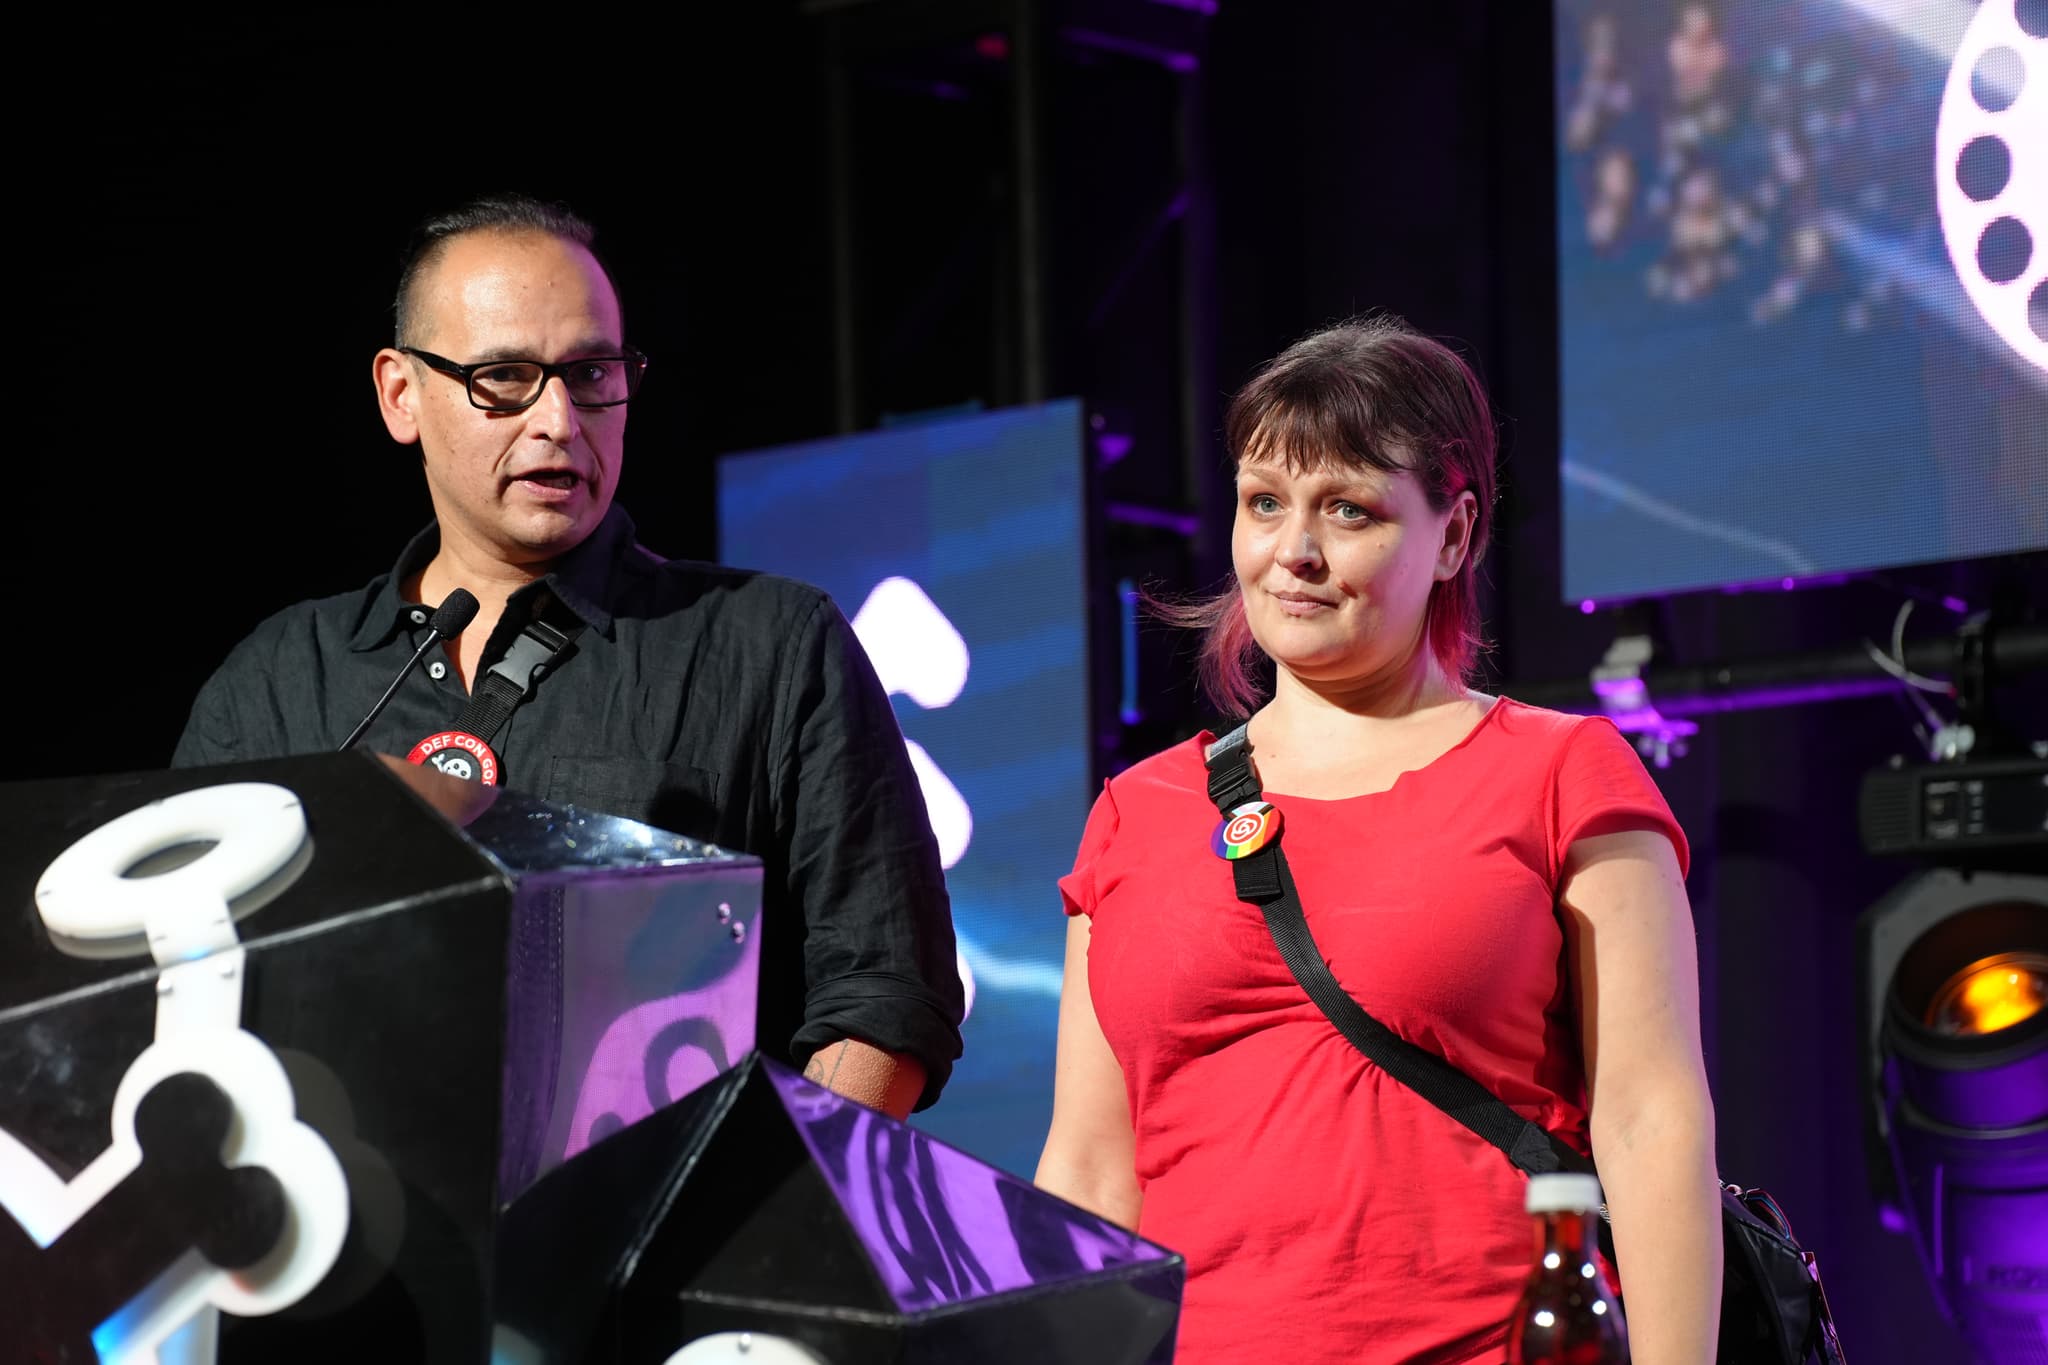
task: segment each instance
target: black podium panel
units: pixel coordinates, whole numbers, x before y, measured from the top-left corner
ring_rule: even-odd
[[[481,1362],[489,1359],[491,1282],[502,1206],[543,1173],[729,1067],[751,1049],[759,946],[759,863],[632,822],[454,783],[436,774],[350,753],[206,769],[0,785],[0,824],[12,836],[0,863],[0,1360],[17,1347],[66,1361],[164,1340],[163,1360]],[[270,1256],[245,1270],[182,1248],[193,1212],[165,1171],[144,1130],[174,1096],[211,1095],[209,1077],[226,1092],[231,1134],[188,1178],[239,1189],[245,1168],[278,1170],[290,1214]],[[289,823],[293,853],[257,884],[214,894],[215,914],[193,913],[194,874],[241,849],[238,818],[217,817],[215,850],[175,842],[194,805],[256,794],[252,826]],[[162,816],[147,858],[58,895],[58,866],[82,845]],[[155,899],[163,932],[103,933],[93,887],[122,905]],[[40,1342],[8,1336],[8,1296],[35,1295]]]
[[[1075,1365],[1165,1365],[1172,1357],[1184,1270],[1180,1257],[756,1056],[645,1123],[596,1145],[538,1182],[507,1212],[505,1250],[498,1263],[498,1358],[530,1365],[659,1365],[687,1343],[723,1332],[774,1334],[807,1347],[830,1365],[920,1365],[969,1360],[997,1365],[1055,1360]]]
[[[338,1262],[314,1294],[273,1318],[225,1319],[221,1355],[228,1360],[274,1358],[240,1329],[271,1337],[317,1317],[330,1360],[386,1340],[449,1348],[436,1359],[483,1358],[486,1260],[494,1223],[510,878],[373,760],[349,754],[205,769],[0,786],[0,822],[11,834],[0,879],[0,1125],[67,1181],[108,1148],[117,1087],[155,1035],[160,971],[144,942],[59,946],[36,914],[36,882],[62,852],[95,829],[139,807],[198,787],[254,781],[285,787],[302,803],[312,853],[285,888],[234,925],[245,960],[239,1023],[274,1051],[291,1080],[299,1118],[327,1141],[349,1182],[349,1224]]]
[[[415,952],[437,969],[480,956],[502,975],[509,881],[494,864],[369,759],[321,756],[186,772],[163,772],[0,785],[0,824],[8,838],[0,863],[0,1125],[34,1143],[61,1174],[70,1175],[105,1148],[114,1089],[127,1065],[152,1036],[156,966],[140,941],[87,957],[55,949],[34,908],[37,881],[57,856],[87,833],[141,805],[194,788],[228,782],[273,782],[297,793],[305,808],[319,873],[299,879],[237,927],[251,960],[245,1015],[266,1038],[264,1024],[326,1036],[350,1036],[360,1027],[359,1004],[337,1007],[318,979],[333,971],[377,982],[379,998]],[[349,953],[307,958],[304,937],[330,934],[338,922],[402,911],[407,923],[360,930]],[[421,992],[404,1004],[422,1012],[380,1030],[453,1027],[461,1040],[461,1018],[446,1018],[449,992]]]

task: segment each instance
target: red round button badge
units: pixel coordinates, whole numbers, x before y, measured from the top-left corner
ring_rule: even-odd
[[[417,743],[406,757],[409,762],[430,766],[447,776],[486,786],[496,786],[499,780],[499,761],[493,750],[480,738],[465,731],[449,730],[430,735]]]
[[[1251,801],[1235,807],[1212,834],[1211,849],[1218,857],[1231,861],[1249,856],[1265,846],[1278,836],[1282,824],[1281,813],[1277,808],[1263,801]]]

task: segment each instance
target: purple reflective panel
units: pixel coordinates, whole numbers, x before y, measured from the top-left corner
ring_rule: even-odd
[[[757,869],[729,870],[712,865],[668,870],[663,875],[578,879],[562,891],[561,1075],[547,1152],[548,1164],[574,1155],[595,1141],[646,1116],[727,1070],[753,1048],[760,945]]]
[[[1178,1266],[1172,1253],[909,1127],[812,1084],[788,1069],[768,1062],[765,1071],[880,1277],[901,1310],[907,1313],[1149,1264]]]
[[[733,1066],[753,1048],[759,961],[761,868],[757,861],[626,820],[507,794],[468,829],[516,880],[507,971],[508,990],[498,1198],[509,1202],[539,1176],[608,1134],[638,1121]]]

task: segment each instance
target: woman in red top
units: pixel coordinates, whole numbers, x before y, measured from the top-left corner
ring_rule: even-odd
[[[1284,843],[1313,935],[1342,985],[1400,1036],[1450,1059],[1516,1109],[1596,1158],[1611,1208],[1636,1365],[1703,1365],[1713,1360],[1721,1268],[1712,1114],[1699,1047],[1696,964],[1684,884],[1685,840],[1633,751],[1606,720],[1567,716],[1476,693],[1463,684],[1476,644],[1475,567],[1487,541],[1494,489],[1492,416],[1474,376],[1451,351],[1382,318],[1316,333],[1273,360],[1231,404],[1225,431],[1238,468],[1233,552],[1237,588],[1206,609],[1205,682],[1225,707],[1249,711],[1252,757],[1267,797],[1284,812]],[[1237,899],[1229,864],[1213,855],[1201,736],[1119,774],[1096,803],[1063,893],[1070,915],[1053,1120],[1037,1176],[1041,1186],[1184,1253],[1188,1268],[1178,1359],[1185,1365],[1250,1362],[1498,1362],[1530,1247],[1521,1176],[1499,1152],[1364,1059],[1309,1000],[1286,968],[1258,911]],[[1250,681],[1259,653],[1276,665],[1270,701]]]

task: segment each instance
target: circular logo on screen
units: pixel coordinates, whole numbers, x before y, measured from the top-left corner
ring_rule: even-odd
[[[437,733],[420,740],[407,755],[408,762],[429,766],[449,777],[494,787],[499,782],[499,762],[494,752],[484,740],[468,732],[450,730]]]
[[[2048,371],[2048,139],[2041,130],[2048,129],[2048,5],[2039,0],[1984,0],[1967,26],[1948,75],[1937,120],[1935,155],[1936,203],[1950,261],[1975,309],[2004,342],[2034,365]]]
[[[1278,837],[1282,823],[1280,810],[1260,800],[1236,806],[1225,819],[1221,821],[1212,836],[1212,851],[1225,860],[1236,860],[1255,853]]]

